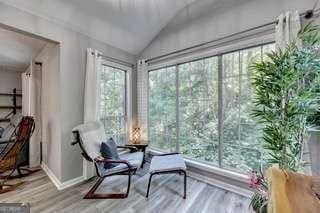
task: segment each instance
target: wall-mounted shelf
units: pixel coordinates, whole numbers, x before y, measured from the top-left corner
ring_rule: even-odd
[[[22,109],[22,106],[17,106],[17,98],[21,98],[22,96],[22,94],[18,94],[16,88],[14,88],[12,93],[0,93],[0,96],[3,96],[12,97],[12,106],[10,103],[7,105],[0,106],[0,111],[1,109],[8,110],[12,110],[11,112],[2,118],[0,118],[0,122],[8,122],[10,121],[9,117],[13,114],[16,114],[18,109]]]
[[[0,106],[0,109],[22,109],[22,106]]]
[[[13,96],[22,97],[22,94],[6,93],[0,93],[0,96]]]

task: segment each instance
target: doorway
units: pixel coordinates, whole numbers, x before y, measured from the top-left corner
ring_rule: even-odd
[[[6,137],[10,137],[12,133],[8,133],[8,135],[1,135],[1,129],[6,134],[5,130],[13,126],[12,124],[18,121],[23,116],[32,116],[35,121],[35,129],[31,138],[22,157],[24,164],[30,167],[36,167],[41,165],[43,153],[42,149],[43,135],[42,127],[43,113],[43,66],[43,60],[51,60],[42,56],[54,45],[49,41],[33,36],[14,29],[0,26],[0,107],[0,135],[3,139]]]

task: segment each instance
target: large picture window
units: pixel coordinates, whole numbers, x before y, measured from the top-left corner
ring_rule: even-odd
[[[266,53],[274,50],[274,44],[269,44],[241,50],[229,53],[155,70],[149,71],[149,136],[151,147],[165,151],[180,151],[185,157],[241,172],[246,172],[251,168],[258,168],[263,162],[262,148],[258,140],[259,128],[250,115],[252,107],[253,92],[250,81],[251,75],[249,67],[252,62],[263,59]]]
[[[126,122],[127,116],[127,93],[126,95],[127,87],[127,75],[126,71],[121,69],[106,65],[102,66],[100,85],[101,92],[100,103],[100,112],[99,116],[100,120],[104,125],[107,137],[109,138],[111,137],[119,144],[124,144],[126,140],[127,134]]]
[[[178,99],[179,115],[179,151],[188,157],[217,163],[218,134],[217,130],[218,122],[218,89],[217,85],[218,77],[218,58],[214,57],[178,65],[179,87],[179,95]]]
[[[176,115],[176,69],[175,67],[168,67],[149,73],[149,135],[152,146],[160,148],[162,150],[168,151],[172,151],[176,150],[177,138],[176,130],[177,126]]]

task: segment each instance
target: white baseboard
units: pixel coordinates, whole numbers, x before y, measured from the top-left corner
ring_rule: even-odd
[[[62,190],[73,186],[86,180],[85,179],[83,176],[81,176],[76,178],[63,182],[60,181],[48,167],[46,164],[42,163],[41,166],[42,168],[50,179],[54,184],[58,190]]]

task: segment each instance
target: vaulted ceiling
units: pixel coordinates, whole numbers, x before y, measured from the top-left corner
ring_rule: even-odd
[[[2,2],[34,14],[61,24],[74,30],[106,43],[135,55],[138,55],[181,10],[192,5],[198,5],[205,9],[209,5],[215,4],[218,8],[220,5],[240,1],[238,0],[0,0]]]
[[[89,36],[107,43],[135,55],[141,52],[170,20],[176,15],[178,11],[185,7],[189,4],[198,0],[0,0],[2,2],[14,6],[18,8],[43,17],[57,21]]]

